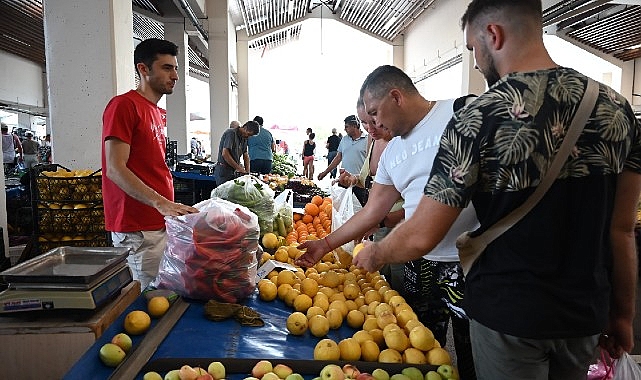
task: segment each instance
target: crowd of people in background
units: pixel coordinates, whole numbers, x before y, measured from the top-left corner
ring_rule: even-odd
[[[2,141],[2,150],[3,166],[5,177],[14,174],[17,168],[24,170],[32,168],[35,165],[41,163],[51,163],[52,158],[51,145],[51,135],[47,134],[41,141],[34,135],[33,131],[19,128],[14,131],[9,131],[9,126],[5,123],[1,123]]]

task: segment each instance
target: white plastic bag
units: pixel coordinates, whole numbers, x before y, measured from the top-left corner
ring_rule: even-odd
[[[334,231],[347,222],[356,212],[360,211],[362,207],[356,196],[353,193],[352,187],[346,188],[336,185],[330,187],[330,195],[332,199],[333,210],[332,211],[332,231]],[[351,254],[355,246],[353,240],[341,246],[344,250]]]
[[[616,365],[614,371],[614,375],[613,380],[641,380],[641,367],[634,360],[629,354],[624,352],[622,356],[616,360]]]

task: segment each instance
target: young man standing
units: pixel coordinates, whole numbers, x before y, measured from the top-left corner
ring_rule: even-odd
[[[132,248],[128,260],[135,279],[139,280],[143,289],[157,276],[159,264],[166,244],[166,236],[164,216],[176,216],[198,212],[196,208],[173,202],[173,185],[171,173],[165,162],[166,138],[164,131],[166,124],[166,111],[156,105],[165,94],[171,94],[178,77],[177,55],[178,47],[169,41],[152,38],[141,42],[134,50],[134,61],[140,83],[137,89],[115,97],[107,105],[103,115],[102,149],[103,191],[106,230],[111,231],[114,246]]]

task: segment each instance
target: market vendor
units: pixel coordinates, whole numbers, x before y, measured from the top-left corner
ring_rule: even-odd
[[[247,122],[242,126],[238,128],[230,128],[224,131],[219,144],[217,163],[214,172],[216,178],[217,186],[241,175],[250,173],[250,160],[248,152],[248,137],[258,135],[260,127],[257,122],[252,120]],[[240,164],[241,156],[243,160],[243,165]]]
[[[165,162],[166,138],[164,131],[166,127],[166,111],[156,105],[164,94],[171,94],[178,77],[177,55],[178,47],[170,41],[150,38],[140,43],[134,50],[134,60],[140,83],[136,89],[115,97],[107,105],[103,115],[102,186],[106,230],[112,231],[113,246],[132,248],[128,260],[133,273],[133,278],[139,281],[143,289],[156,277],[160,261],[166,245],[166,236],[164,216],[176,216],[199,212],[193,207],[173,202],[174,191],[171,173]]]

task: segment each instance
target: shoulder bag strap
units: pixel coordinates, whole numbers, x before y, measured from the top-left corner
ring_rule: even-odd
[[[550,167],[539,185],[526,201],[492,226],[482,234],[472,239],[478,239],[484,242],[486,246],[509,229],[521,219],[539,202],[556,179],[577,141],[596,103],[599,91],[599,84],[592,79],[588,79],[588,84],[583,98],[579,105],[574,117],[560,148],[554,158]],[[481,252],[477,255],[480,256]]]

